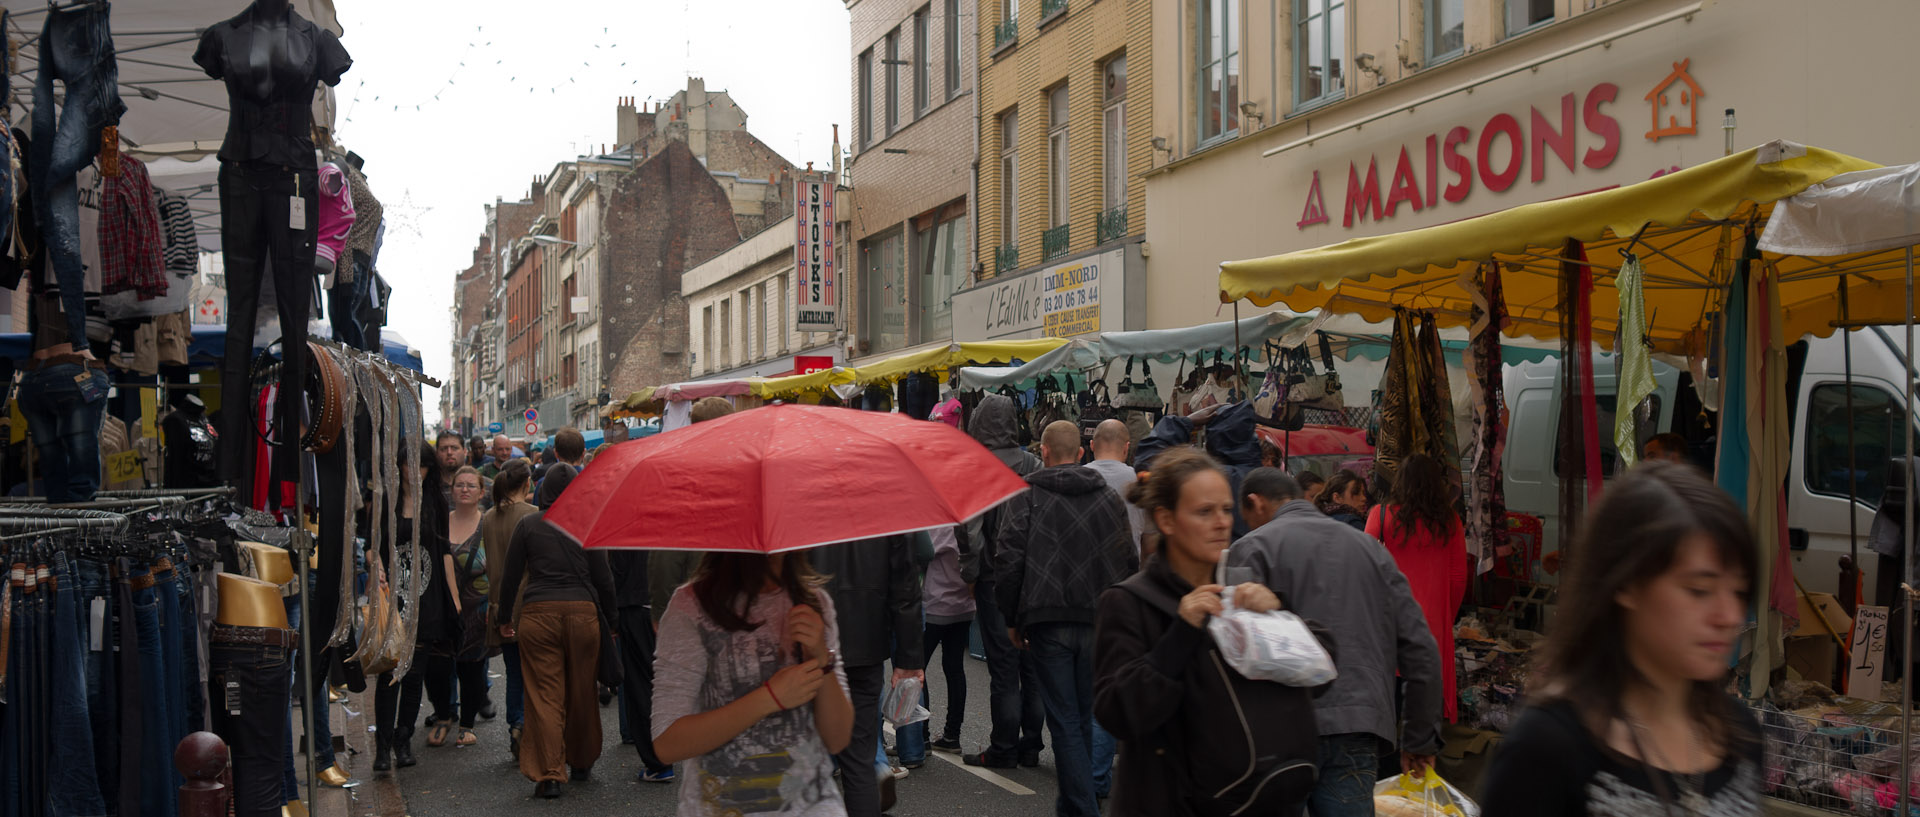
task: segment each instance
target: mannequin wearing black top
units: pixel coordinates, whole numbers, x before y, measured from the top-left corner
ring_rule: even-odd
[[[219,156],[222,229],[229,300],[222,392],[222,473],[242,487],[252,485],[255,435],[249,377],[260,288],[268,269],[272,269],[285,363],[281,371],[282,392],[273,421],[277,441],[272,473],[285,482],[296,479],[294,450],[307,367],[306,343],[317,225],[317,158],[312,136],[312,100],[319,82],[336,86],[353,61],[335,36],[296,13],[286,0],[256,0],[245,12],[206,29],[193,59],[209,76],[225,82],[231,115]]]

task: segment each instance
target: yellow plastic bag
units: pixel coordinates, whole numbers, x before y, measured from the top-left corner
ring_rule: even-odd
[[[1405,774],[1377,783],[1374,794],[1375,810],[1378,817],[1479,817],[1480,811],[1477,805],[1429,768],[1422,774]]]

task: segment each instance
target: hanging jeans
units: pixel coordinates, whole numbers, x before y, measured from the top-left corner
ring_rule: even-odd
[[[143,718],[134,715],[150,704],[144,697],[138,629],[135,622],[134,603],[136,592],[129,559],[116,559],[113,570],[114,616],[113,620],[115,687],[118,699],[120,737],[117,743],[120,774],[114,795],[119,803],[118,814],[139,814],[144,793],[142,787],[142,753],[144,730]]]
[[[41,659],[49,661],[49,734],[60,736],[45,747],[48,751],[47,774],[48,816],[89,817],[106,813],[95,763],[95,751],[86,680],[88,643],[80,587],[65,552],[53,554],[49,584],[40,589],[51,593],[49,639]]]
[[[78,173],[98,155],[101,128],[118,122],[126,108],[117,91],[117,66],[109,25],[108,2],[70,10],[48,10],[39,45],[40,62],[33,94],[31,157],[28,167],[29,183],[60,294],[69,336],[76,351],[90,348],[86,332],[84,290],[85,272],[80,249]],[[55,80],[63,82],[65,108],[56,110]]]
[[[308,362],[306,347],[318,213],[316,171],[242,163],[223,163],[219,172],[222,235],[228,295],[228,319],[222,380],[221,445],[223,470],[232,485],[254,485],[254,441],[258,438],[246,407],[253,405],[248,374],[263,282],[270,272],[280,325],[284,364],[279,381],[283,387],[273,422],[279,432],[271,467],[275,479],[286,482],[296,481],[297,450]],[[301,228],[291,228],[292,198],[302,200],[305,214]]]
[[[169,569],[165,587],[154,568],[134,568],[130,579],[133,596],[132,616],[138,640],[138,663],[140,670],[141,757],[139,771],[144,814],[170,817],[177,812],[176,787],[172,782],[175,771],[171,761],[177,740],[171,733],[175,722],[168,670],[170,649],[163,628],[162,607],[171,604],[171,573]]]
[[[4,786],[0,793],[0,817],[41,814],[44,809],[47,699],[45,694],[48,665],[41,657],[44,648],[42,602],[33,565],[15,561],[10,570],[10,595],[5,617],[10,623],[6,689],[8,706],[0,710],[0,772],[4,776]]]
[[[55,503],[92,500],[101,483],[99,432],[106,404],[109,381],[104,370],[63,363],[51,364],[25,374],[21,382],[17,404],[25,418],[43,469],[46,497]]]
[[[108,563],[80,559],[76,564],[77,590],[86,625],[87,645],[85,678],[95,757],[96,778],[105,797],[116,803],[120,777],[119,754],[116,745],[119,739],[116,659],[118,655],[115,629],[118,625],[119,609],[115,600],[111,569]]]
[[[284,804],[281,770],[285,748],[295,631],[282,629],[215,625],[210,633],[211,655],[208,695],[212,705],[214,731],[227,742],[231,758],[233,814],[237,817],[278,817]]]

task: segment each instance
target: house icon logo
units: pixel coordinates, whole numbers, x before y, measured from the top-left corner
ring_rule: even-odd
[[[1652,89],[1645,97],[1651,107],[1652,127],[1646,134],[1646,139],[1656,142],[1665,137],[1697,134],[1699,99],[1705,95],[1700,85],[1688,72],[1690,58],[1673,64],[1673,71]],[[1677,106],[1673,102],[1669,94],[1678,88]]]

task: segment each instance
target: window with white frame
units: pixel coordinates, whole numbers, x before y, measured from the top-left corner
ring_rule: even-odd
[[[763,282],[756,288],[756,300],[760,306],[756,316],[756,336],[761,358],[767,358],[774,346],[769,333],[769,305],[768,301],[769,287],[767,283]]]
[[[1239,0],[1198,0],[1196,8],[1198,41],[1197,58],[1198,138],[1202,143],[1232,135],[1238,131],[1240,76],[1240,33]]]
[[[886,35],[884,56],[885,92],[885,133],[889,136],[896,131],[899,125],[899,66],[901,61],[899,57],[899,29],[895,28]]]
[[[930,8],[924,7],[913,15],[912,21],[914,38],[913,49],[914,110],[916,118],[926,113],[931,103],[931,73],[929,25]]]
[[[1108,61],[1103,68],[1104,83],[1103,136],[1103,165],[1104,209],[1111,211],[1126,204],[1128,176],[1127,170],[1126,117],[1127,66],[1125,56],[1119,56]]]
[[[860,147],[863,151],[873,143],[872,97],[873,93],[873,51],[869,49],[860,54],[858,61],[858,136]]]
[[[1465,0],[1426,0],[1426,59],[1428,64],[1456,56],[1464,51],[1464,22]]]
[[[732,303],[730,299],[722,299],[719,305],[720,325],[719,331],[720,339],[719,357],[716,361],[716,368],[724,368],[732,366]]]
[[[901,229],[895,229],[888,235],[862,242],[864,273],[862,277],[866,304],[865,336],[870,345],[866,353],[875,354],[896,350],[907,346],[907,304],[905,242]]]
[[[946,95],[949,99],[958,94],[961,86],[961,39],[960,6],[959,0],[945,0],[943,33],[945,45],[945,85]]]
[[[715,309],[710,305],[703,308],[702,317],[702,336],[701,357],[707,371],[714,371],[716,360],[714,355],[715,317]]]
[[[1018,159],[1017,153],[1018,121],[1017,110],[1010,110],[1001,116],[1001,168],[1000,172],[1001,212],[1001,245],[1010,246],[1017,244],[1018,208],[1018,192],[1017,181]]]
[[[1295,65],[1295,92],[1296,108],[1307,107],[1323,101],[1341,97],[1344,93],[1345,0],[1296,0]]]
[[[1508,37],[1540,25],[1550,23],[1555,18],[1555,0],[1505,0],[1505,22],[1504,31]]]
[[[1048,159],[1049,227],[1057,227],[1068,222],[1068,109],[1067,86],[1061,85],[1048,92]]]
[[[786,353],[790,347],[788,325],[788,276],[793,273],[789,271],[776,277],[774,283],[777,309],[775,313],[776,322],[775,331],[775,346],[780,353]]]
[[[952,298],[966,283],[967,221],[964,204],[943,208],[946,218],[936,221],[931,228],[921,230],[919,238],[922,247],[923,269],[915,296],[916,308],[915,342],[924,343],[952,337]]]

